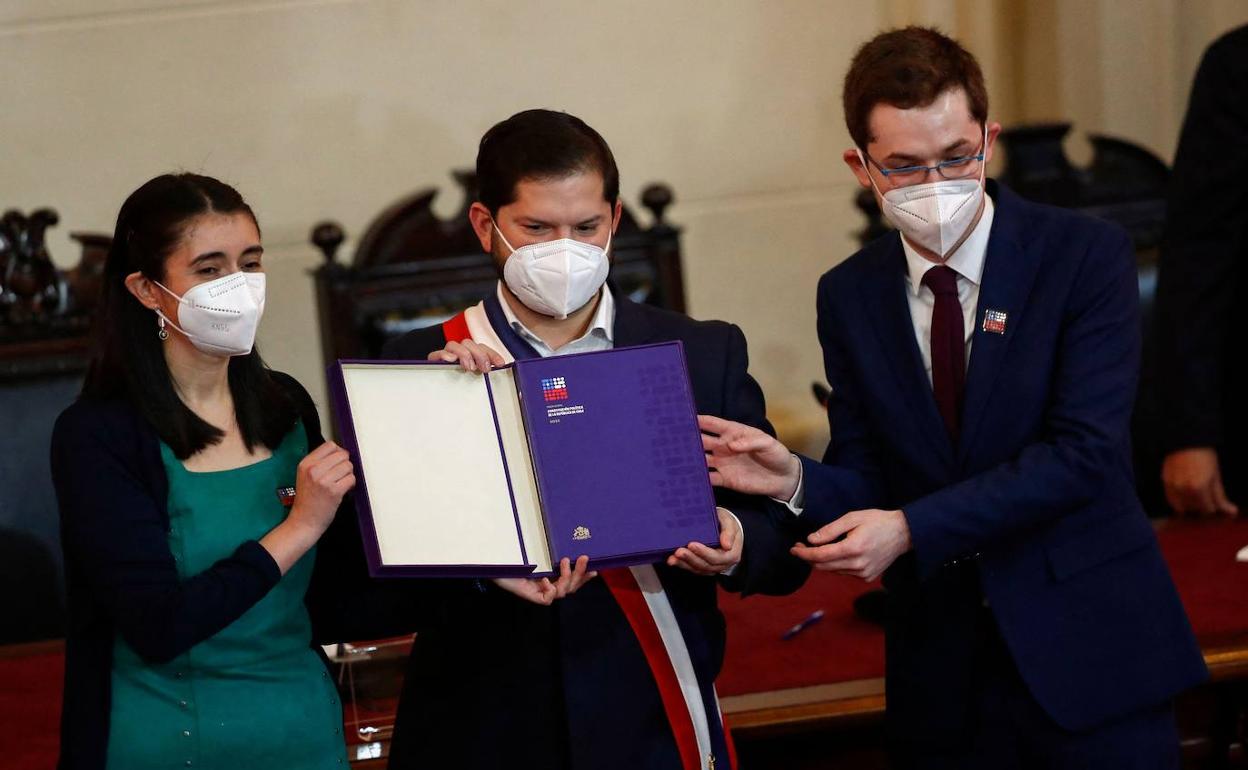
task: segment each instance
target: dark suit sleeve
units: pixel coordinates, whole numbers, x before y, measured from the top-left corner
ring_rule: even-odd
[[[1042,439],[1023,448],[1013,460],[903,506],[922,576],[952,560],[979,552],[995,542],[1051,521],[1094,499],[1101,491],[1108,469],[1121,462],[1122,449],[1128,440],[1130,416],[1136,389],[1140,344],[1137,282],[1133,247],[1124,230],[1106,226],[1084,256],[1065,308],[1057,357],[1050,372],[1036,372],[1034,376],[1051,378],[1050,401]]]
[[[1248,30],[1241,30],[1213,45],[1202,60],[1195,80],[1172,174],[1166,234],[1161,257],[1156,308],[1160,401],[1164,406],[1161,429],[1163,449],[1167,452],[1190,447],[1216,447],[1223,443],[1223,403],[1240,395],[1223,392],[1228,354],[1243,342],[1230,340],[1235,296],[1243,284],[1235,279],[1242,266],[1235,263],[1248,255],[1248,163],[1248,102],[1243,98],[1248,82]]]
[[[439,325],[412,331],[390,340],[382,348],[382,359],[411,360],[426,360],[432,353],[444,348],[448,342],[441,326]]]
[[[268,552],[255,540],[244,542],[228,557],[184,581],[179,577],[161,509],[137,467],[132,444],[108,421],[91,412],[71,409],[59,418],[53,432],[51,455],[53,477],[61,513],[61,535],[68,568],[78,576],[80,585],[91,593],[94,604],[107,614],[122,637],[146,662],[167,662],[229,625],[268,593],[280,581],[280,570]]]
[[[804,495],[802,520],[805,531],[813,531],[850,511],[867,509],[880,505],[881,488],[876,449],[862,407],[859,386],[852,372],[846,348],[841,337],[846,326],[837,319],[833,285],[834,273],[828,273],[820,282],[817,299],[817,326],[830,392],[827,410],[830,430],[830,441],[821,464],[802,456]]]
[[[789,549],[801,538],[792,516],[784,506],[762,497],[749,496],[723,489],[716,489],[716,503],[733,513],[742,524],[744,540],[742,559],[732,576],[721,579],[725,588],[745,594],[760,593],[779,595],[792,592],[802,585],[809,573],[809,566],[789,553]],[[774,430],[766,419],[764,398],[760,387],[748,373],[748,357],[746,340],[740,329],[733,325],[728,336],[724,366],[723,417],[762,429],[774,435]]]

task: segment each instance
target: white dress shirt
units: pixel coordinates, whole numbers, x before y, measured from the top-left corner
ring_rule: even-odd
[[[556,354],[561,355],[598,351],[612,349],[614,343],[615,301],[610,290],[604,285],[598,307],[585,334],[578,338],[563,345],[556,351],[523,324],[509,305],[500,281],[496,290],[505,318],[514,331],[533,347],[536,352],[543,358]]]
[[[985,194],[983,213],[972,232],[944,263],[957,273],[958,298],[962,307],[965,343],[966,364],[969,360],[979,295],[991,227],[994,216],[994,208],[991,198]],[[930,288],[922,285],[922,279],[926,272],[939,264],[922,257],[903,236],[902,243],[907,265],[907,273],[905,277],[910,314],[926,373],[930,384],[932,370],[930,337],[934,304],[934,295]]]
[[[966,358],[964,365],[969,362],[979,296],[991,227],[994,216],[994,205],[990,196],[985,195],[983,212],[971,233],[943,263],[957,273],[958,298],[962,308]],[[930,288],[922,285],[922,279],[926,272],[939,264],[922,257],[905,238],[901,237],[907,268],[905,283],[910,315],[929,384],[932,380],[931,342],[930,338],[934,305],[934,294]],[[792,499],[776,501],[784,504],[796,515],[802,514],[804,499],[804,481],[799,465],[799,482]]]

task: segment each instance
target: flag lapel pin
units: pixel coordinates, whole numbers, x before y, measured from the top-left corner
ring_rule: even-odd
[[[987,333],[992,333],[1002,335],[1006,332],[1007,312],[993,309],[987,309],[985,313],[982,325],[982,330]]]

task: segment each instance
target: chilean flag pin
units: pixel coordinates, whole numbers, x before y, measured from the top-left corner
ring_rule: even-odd
[[[986,309],[982,325],[982,330],[987,333],[993,333],[1002,335],[1006,332],[1007,312],[993,309]]]

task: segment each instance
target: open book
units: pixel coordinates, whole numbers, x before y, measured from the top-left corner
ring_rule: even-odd
[[[375,576],[537,576],[555,573],[560,559],[589,555],[591,569],[654,562],[692,541],[717,544],[718,524],[681,343],[669,343],[520,361],[483,375],[463,372],[455,365],[426,362],[341,361],[330,368],[329,381],[340,435],[355,464],[358,482],[354,495],[370,569]]]

